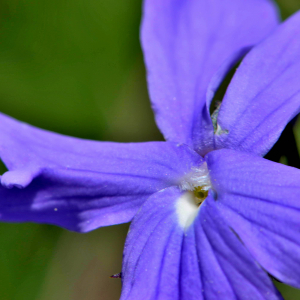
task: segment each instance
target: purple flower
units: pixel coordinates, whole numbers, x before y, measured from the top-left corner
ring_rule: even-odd
[[[124,252],[122,300],[281,299],[266,272],[283,282],[300,289],[300,170],[272,162],[262,158],[277,140],[285,126],[300,110],[300,12],[278,26],[277,9],[268,0],[146,0],[144,4],[144,16],[142,28],[142,41],[148,73],[149,88],[157,123],[167,141],[125,144],[82,140],[44,131],[0,114],[0,155],[9,170],[1,178],[0,199],[0,214],[3,221],[30,221],[54,224],[75,231],[86,232],[95,228],[133,220],[127,239]],[[227,90],[219,110],[215,113],[213,123],[209,111],[210,105],[216,90],[228,72],[246,53]]]

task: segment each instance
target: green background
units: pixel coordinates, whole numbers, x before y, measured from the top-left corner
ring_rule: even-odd
[[[0,0],[0,111],[39,127],[78,137],[102,140],[125,141],[145,141],[162,139],[155,125],[147,93],[143,60],[139,42],[139,26],[141,15],[141,0],[25,0]],[[127,224],[99,229],[87,234],[78,234],[48,225],[26,224],[8,224],[0,223],[0,300],[114,300],[119,298],[121,286],[120,279],[111,280],[108,276],[121,271],[122,249],[128,228]],[[300,0],[279,0],[283,18],[287,17],[300,8]],[[300,291],[278,284],[285,299],[300,299]],[[296,133],[300,138],[300,130],[297,126]]]

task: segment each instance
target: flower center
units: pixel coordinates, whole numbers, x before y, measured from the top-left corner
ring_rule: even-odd
[[[203,190],[203,187],[199,186],[197,187],[195,187],[193,193],[194,191],[195,200],[195,202],[199,207],[201,204],[206,198],[208,194],[208,190]]]
[[[181,190],[185,191],[189,191],[193,192],[194,198],[194,202],[199,206],[206,198],[208,194],[209,189],[211,188],[211,184],[210,180],[209,173],[206,162],[204,162],[200,167],[196,168],[192,168],[191,172],[182,178],[180,185]]]
[[[190,173],[183,177],[179,185],[180,189],[185,192],[181,196],[177,201],[176,205],[176,209],[178,217],[178,221],[182,228],[186,229],[192,224],[196,217],[200,206],[203,201],[207,198],[209,190],[211,187],[211,183],[207,166],[205,161],[201,166],[197,168],[193,168]]]

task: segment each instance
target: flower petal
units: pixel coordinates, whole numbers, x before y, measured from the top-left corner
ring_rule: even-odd
[[[212,77],[226,59],[243,48],[257,43],[273,30],[278,22],[277,10],[270,1],[260,0],[212,0],[208,1],[200,0],[146,0],[144,6],[144,16],[141,35],[143,48],[148,72],[148,78],[150,94],[157,122],[166,139],[190,145],[199,151],[204,148],[212,147],[213,129],[208,109],[205,105],[205,97],[207,88]]]
[[[135,217],[129,231],[124,251],[123,278],[123,287],[121,300],[137,299],[156,300],[188,300],[249,299],[281,299],[267,275],[253,259],[246,249],[231,230],[225,225],[215,206],[215,201],[211,195],[204,201],[194,222],[189,228],[182,227],[179,220],[176,205],[178,199],[183,195],[175,186],[155,194],[146,201],[142,208]]]
[[[87,231],[97,227],[130,221],[133,216],[142,203],[153,193],[168,186],[176,184],[180,178],[190,171],[191,167],[199,164],[202,160],[198,154],[184,146],[180,146],[167,142],[134,143],[128,144],[88,141],[60,135],[33,127],[10,118],[4,115],[0,115],[0,156],[9,169],[1,178],[0,199],[0,212],[1,220],[8,221],[31,221],[55,224],[72,230]]]
[[[255,47],[248,53],[237,70],[227,90],[220,109],[217,121],[220,128],[223,133],[215,136],[216,148],[229,148],[254,153],[263,156],[267,153],[278,138],[286,125],[300,110],[300,88],[299,83],[300,61],[300,13],[297,13],[279,27],[271,36]]]
[[[170,299],[174,300],[178,299],[178,286],[180,267],[180,258],[181,244],[183,235],[180,227],[176,226],[177,222],[177,217],[174,213],[174,202],[181,194],[177,188],[172,187],[155,194],[149,198],[135,217],[131,225],[124,250],[124,257],[122,274],[123,278],[123,287],[121,296],[121,300],[138,299],[166,299]]]
[[[213,187],[217,194],[218,207],[220,212],[253,256],[265,270],[284,283],[300,288],[300,201],[300,170],[273,162],[251,155],[231,150],[221,150],[212,152],[207,155],[207,162]]]
[[[198,252],[202,257],[201,261],[202,272],[206,271],[205,276],[203,273],[203,286],[205,299],[282,299],[266,273],[257,263],[235,234],[230,227],[227,226],[217,208],[217,205],[213,196],[206,199],[202,205],[200,212],[200,216],[195,223],[195,230],[198,247]],[[202,228],[202,233],[200,230],[200,225]]]

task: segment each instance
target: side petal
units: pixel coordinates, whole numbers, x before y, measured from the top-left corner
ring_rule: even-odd
[[[223,217],[262,267],[276,278],[287,284],[300,288],[300,188],[300,170],[266,160],[262,158],[231,150],[218,150],[207,155],[207,162],[212,183],[217,195],[218,208]]]
[[[213,128],[205,98],[207,88],[212,77],[227,58],[238,52],[243,48],[255,44],[268,35],[276,26],[278,22],[277,10],[272,2],[265,0],[213,0],[209,1],[199,0],[144,0],[144,15],[141,34],[142,43],[148,74],[149,89],[153,107],[158,125],[167,140],[188,144],[198,150],[213,148]]]
[[[267,275],[257,264],[229,227],[225,227],[215,207],[215,201],[210,194],[200,208],[193,224],[187,228],[181,225],[177,203],[178,199],[185,196],[176,187],[170,187],[150,197],[135,217],[129,231],[124,251],[123,278],[123,287],[121,300],[137,299],[154,300],[188,300],[249,299],[250,294],[252,299],[281,299]]]
[[[217,121],[221,134],[215,134],[215,140],[216,148],[229,148],[254,153],[263,156],[267,153],[279,137],[286,124],[300,111],[300,88],[299,84],[300,60],[300,13],[297,13],[288,20],[278,27],[272,35],[254,48],[248,53],[237,70],[227,90],[220,109]]]
[[[9,170],[1,176],[0,199],[0,220],[7,221],[31,221],[55,224],[72,230],[87,231],[97,227],[130,221],[133,216],[145,199],[157,191],[174,184],[195,165],[199,164],[202,160],[200,156],[185,146],[180,146],[167,142],[132,143],[128,144],[88,141],[65,136],[42,130],[17,121],[4,115],[0,115],[0,155]]]

